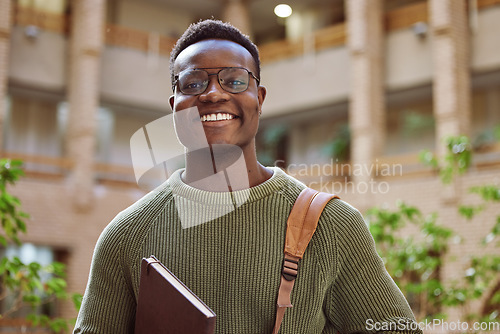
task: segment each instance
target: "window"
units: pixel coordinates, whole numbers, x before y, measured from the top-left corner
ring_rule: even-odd
[[[57,115],[57,102],[33,99],[17,96],[12,96],[8,105],[7,114],[7,122],[5,144],[5,151],[34,155],[39,155],[56,157],[61,155],[62,151],[61,142],[61,132],[58,126]]]
[[[471,135],[472,143],[475,149],[480,151],[487,150],[497,142],[496,133],[500,127],[500,85],[492,86],[475,91],[472,96],[471,125]]]

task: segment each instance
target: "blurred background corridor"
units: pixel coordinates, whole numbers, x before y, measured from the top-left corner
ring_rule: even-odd
[[[101,231],[117,214],[165,179],[153,175],[137,184],[131,163],[130,137],[151,122],[172,112],[167,101],[172,92],[168,63],[170,50],[178,37],[192,22],[211,17],[232,23],[252,38],[259,48],[262,62],[261,84],[268,88],[256,146],[261,163],[278,166],[317,190],[334,192],[364,213],[371,207],[395,208],[398,199],[419,207],[424,214],[438,212],[441,224],[468,238],[450,245],[446,259],[440,267],[440,276],[450,280],[463,278],[463,261],[471,254],[499,253],[499,247],[483,248],[476,246],[495,224],[500,208],[498,203],[488,207],[470,223],[455,210],[459,203],[478,203],[477,196],[468,192],[471,187],[486,184],[500,185],[500,0],[286,0],[293,12],[287,17],[278,17],[273,10],[281,2],[265,0],[0,0],[0,158],[22,159],[26,175],[11,189],[29,214],[28,233],[21,238],[32,256],[66,263],[68,290],[84,293],[94,246]],[[446,137],[468,135],[473,156],[468,172],[444,186],[435,169],[418,160],[422,149],[442,160],[447,155]],[[500,304],[488,302],[500,289],[499,277],[482,297],[458,308],[431,311],[447,313],[450,319],[462,319],[466,308],[487,315]],[[44,313],[75,318],[76,312],[60,303]],[[429,316],[429,310],[420,312],[421,301],[409,299],[417,315]],[[5,318],[0,321],[0,333],[19,323]],[[24,249],[12,246],[20,255]]]

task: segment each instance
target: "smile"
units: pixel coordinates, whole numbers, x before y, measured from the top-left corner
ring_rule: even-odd
[[[230,120],[235,118],[235,116],[228,113],[212,113],[214,114],[209,114],[201,116],[201,121],[204,122],[209,122],[225,120]]]

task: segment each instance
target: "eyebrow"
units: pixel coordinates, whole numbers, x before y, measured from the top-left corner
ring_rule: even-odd
[[[251,72],[252,71],[244,67],[240,66],[223,66],[221,67],[201,67],[191,68],[194,69],[204,70],[211,69],[220,69],[233,68],[237,68],[246,69],[246,70]]]
[[[239,66],[224,66],[220,67],[200,67],[190,68],[186,68],[176,73],[174,73],[174,77],[177,76],[179,76],[179,74],[187,70],[203,70],[216,69],[220,69],[235,68],[239,68],[244,69],[253,74],[254,72],[251,70],[245,67]]]

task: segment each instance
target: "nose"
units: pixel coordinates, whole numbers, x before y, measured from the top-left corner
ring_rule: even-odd
[[[199,95],[200,102],[211,102],[213,103],[218,102],[225,101],[229,99],[229,93],[222,89],[218,81],[217,75],[209,75],[209,81],[208,85],[206,89],[203,93]]]

